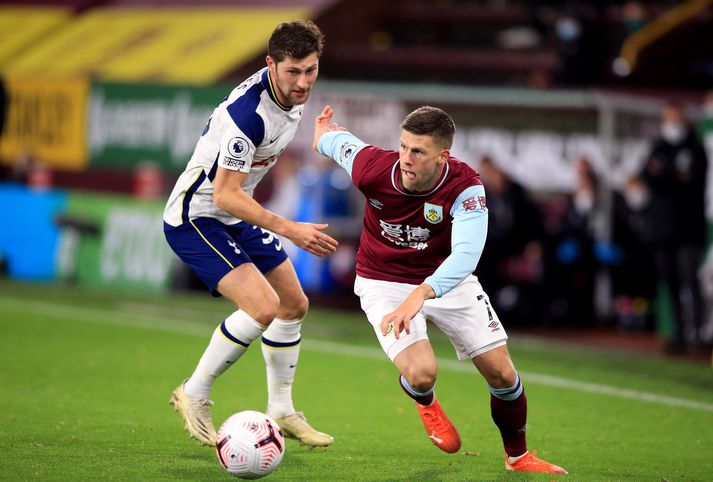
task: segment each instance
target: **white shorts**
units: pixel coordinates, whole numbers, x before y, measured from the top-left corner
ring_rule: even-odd
[[[393,331],[386,336],[382,336],[380,326],[383,317],[397,308],[413,290],[417,285],[368,279],[356,275],[354,291],[361,301],[361,306],[373,328],[385,353],[393,361],[398,354],[413,343],[422,339],[428,339],[426,320],[430,320],[444,333],[448,336],[460,361],[471,358],[505,344],[508,337],[494,310],[490,304],[489,299],[475,276],[470,275],[460,284],[440,298],[426,300],[421,310],[411,321],[409,334],[402,332],[399,339],[395,338]]]

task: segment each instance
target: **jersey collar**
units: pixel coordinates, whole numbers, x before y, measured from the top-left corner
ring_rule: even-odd
[[[267,90],[268,94],[271,99],[278,107],[284,111],[290,111],[292,108],[292,106],[286,106],[282,103],[281,103],[277,97],[270,74],[268,69],[266,68],[261,80],[262,86]]]
[[[392,169],[391,178],[394,189],[400,193],[405,195],[417,197],[421,197],[428,196],[438,190],[445,181],[447,177],[450,167],[450,162],[446,162],[445,167],[442,172],[441,176],[439,180],[435,185],[432,190],[426,193],[409,193],[399,186],[399,180],[398,176],[399,172],[399,161],[398,158]]]

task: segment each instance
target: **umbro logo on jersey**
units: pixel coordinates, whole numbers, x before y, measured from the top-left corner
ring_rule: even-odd
[[[370,198],[369,201],[370,204],[375,208],[379,210],[381,210],[383,206],[383,203],[378,200],[374,198]]]
[[[491,332],[494,332],[500,330],[498,321],[492,321],[488,326],[490,329],[491,327]]]

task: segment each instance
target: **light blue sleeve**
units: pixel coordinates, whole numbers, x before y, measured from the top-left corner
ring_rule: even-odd
[[[320,154],[329,157],[335,161],[352,176],[352,169],[354,160],[356,156],[362,149],[368,145],[347,131],[332,131],[324,134],[320,137],[317,148]]]
[[[482,185],[469,187],[460,194],[456,200],[451,211],[453,218],[451,238],[452,249],[450,254],[431,276],[425,279],[424,283],[430,285],[439,298],[459,284],[470,274],[474,271],[482,253],[487,236],[488,218],[488,212],[485,206],[485,191]]]

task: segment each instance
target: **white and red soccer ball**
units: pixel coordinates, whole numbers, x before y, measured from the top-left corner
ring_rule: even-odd
[[[254,479],[262,477],[273,471],[280,463],[284,454],[285,448],[284,438],[277,423],[268,415],[255,411],[242,411],[231,416],[222,425],[217,433],[216,448],[217,455],[221,465],[231,474],[242,479]]]

